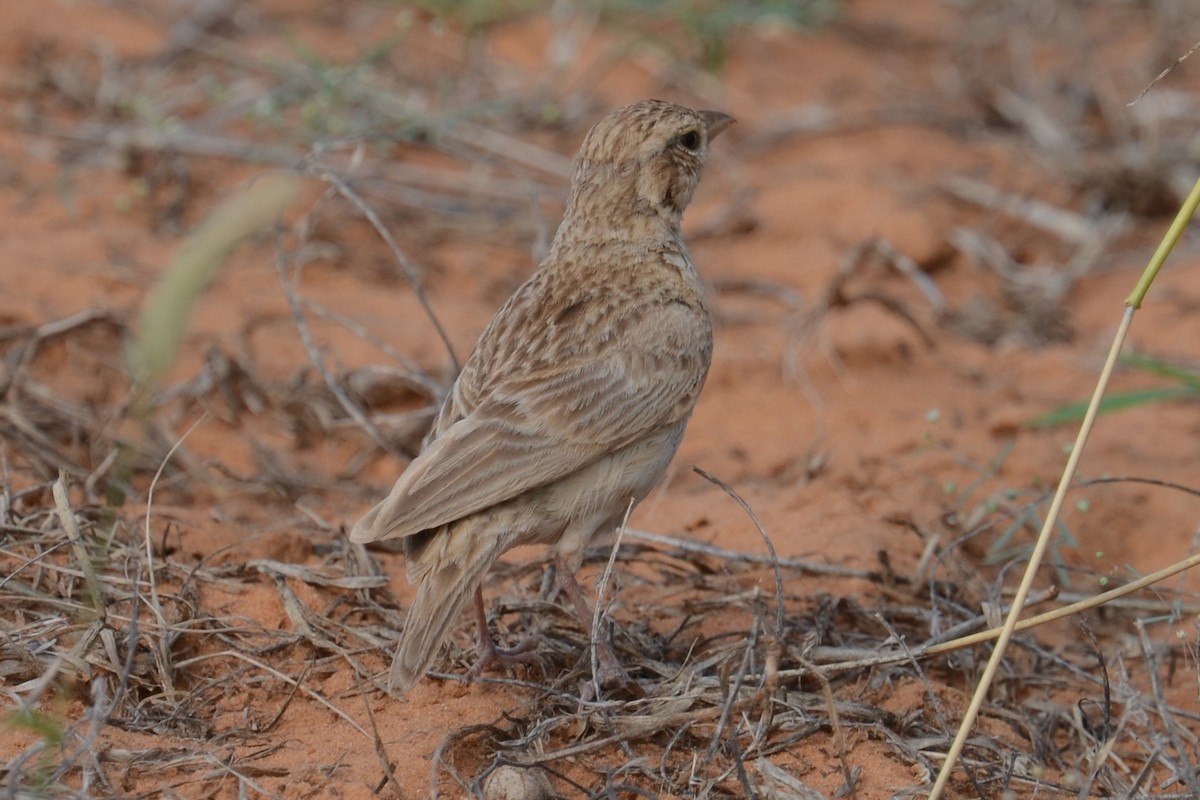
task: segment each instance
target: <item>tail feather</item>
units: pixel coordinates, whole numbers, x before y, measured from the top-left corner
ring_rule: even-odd
[[[411,606],[396,650],[389,677],[389,690],[398,689],[406,693],[421,680],[431,665],[459,613],[473,594],[494,559],[488,558],[475,558],[466,562],[454,561],[436,565],[426,573]]]

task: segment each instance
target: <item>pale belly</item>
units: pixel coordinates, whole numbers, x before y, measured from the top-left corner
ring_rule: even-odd
[[[555,545],[555,551],[574,569],[578,568],[585,551],[596,541],[612,534],[634,504],[642,500],[663,476],[681,441],[687,422],[683,421],[597,461],[545,489],[543,507],[548,521],[553,520],[552,527],[557,529],[545,543]]]
[[[549,545],[574,570],[578,569],[588,548],[613,534],[631,507],[643,499],[661,478],[680,444],[686,424],[685,420],[607,456],[559,480],[442,527],[418,549],[409,550],[409,579],[416,581],[435,565],[451,562],[472,563],[486,551],[492,551],[491,559],[512,547],[535,544]]]

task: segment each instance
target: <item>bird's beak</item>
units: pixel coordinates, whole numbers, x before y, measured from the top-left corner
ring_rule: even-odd
[[[707,136],[710,142],[737,120],[730,115],[722,112],[709,110],[700,110],[699,115],[706,125]]]

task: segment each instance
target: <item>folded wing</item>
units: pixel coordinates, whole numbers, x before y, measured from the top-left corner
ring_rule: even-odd
[[[436,437],[409,466],[387,497],[357,523],[350,538],[357,543],[408,536],[459,519],[556,480],[687,415],[703,380],[708,353],[652,353],[644,342],[630,349],[609,348],[608,357],[591,354],[572,363],[523,371],[500,382],[475,408]],[[669,321],[686,326],[703,324],[682,312]],[[660,328],[656,341],[689,341],[689,337],[663,336]]]

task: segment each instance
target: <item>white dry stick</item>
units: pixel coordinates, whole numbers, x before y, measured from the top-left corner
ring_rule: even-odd
[[[206,410],[171,447],[158,467],[152,480],[148,491],[144,525],[144,542],[146,554],[151,598],[152,602],[151,609],[155,614],[160,625],[165,626],[166,621],[161,609],[154,571],[154,560],[151,533],[151,516],[155,489],[167,464],[173,455],[190,435],[209,415]]]
[[[616,557],[624,536],[635,502],[631,497],[621,524],[617,529],[616,538],[612,546],[607,564],[597,584],[597,595],[593,610],[592,628],[589,644],[590,659],[592,678],[596,693],[596,699],[600,700],[601,683],[599,676],[599,666],[597,652],[597,646],[598,638],[601,634],[600,624],[602,615],[605,591],[615,564]]]

